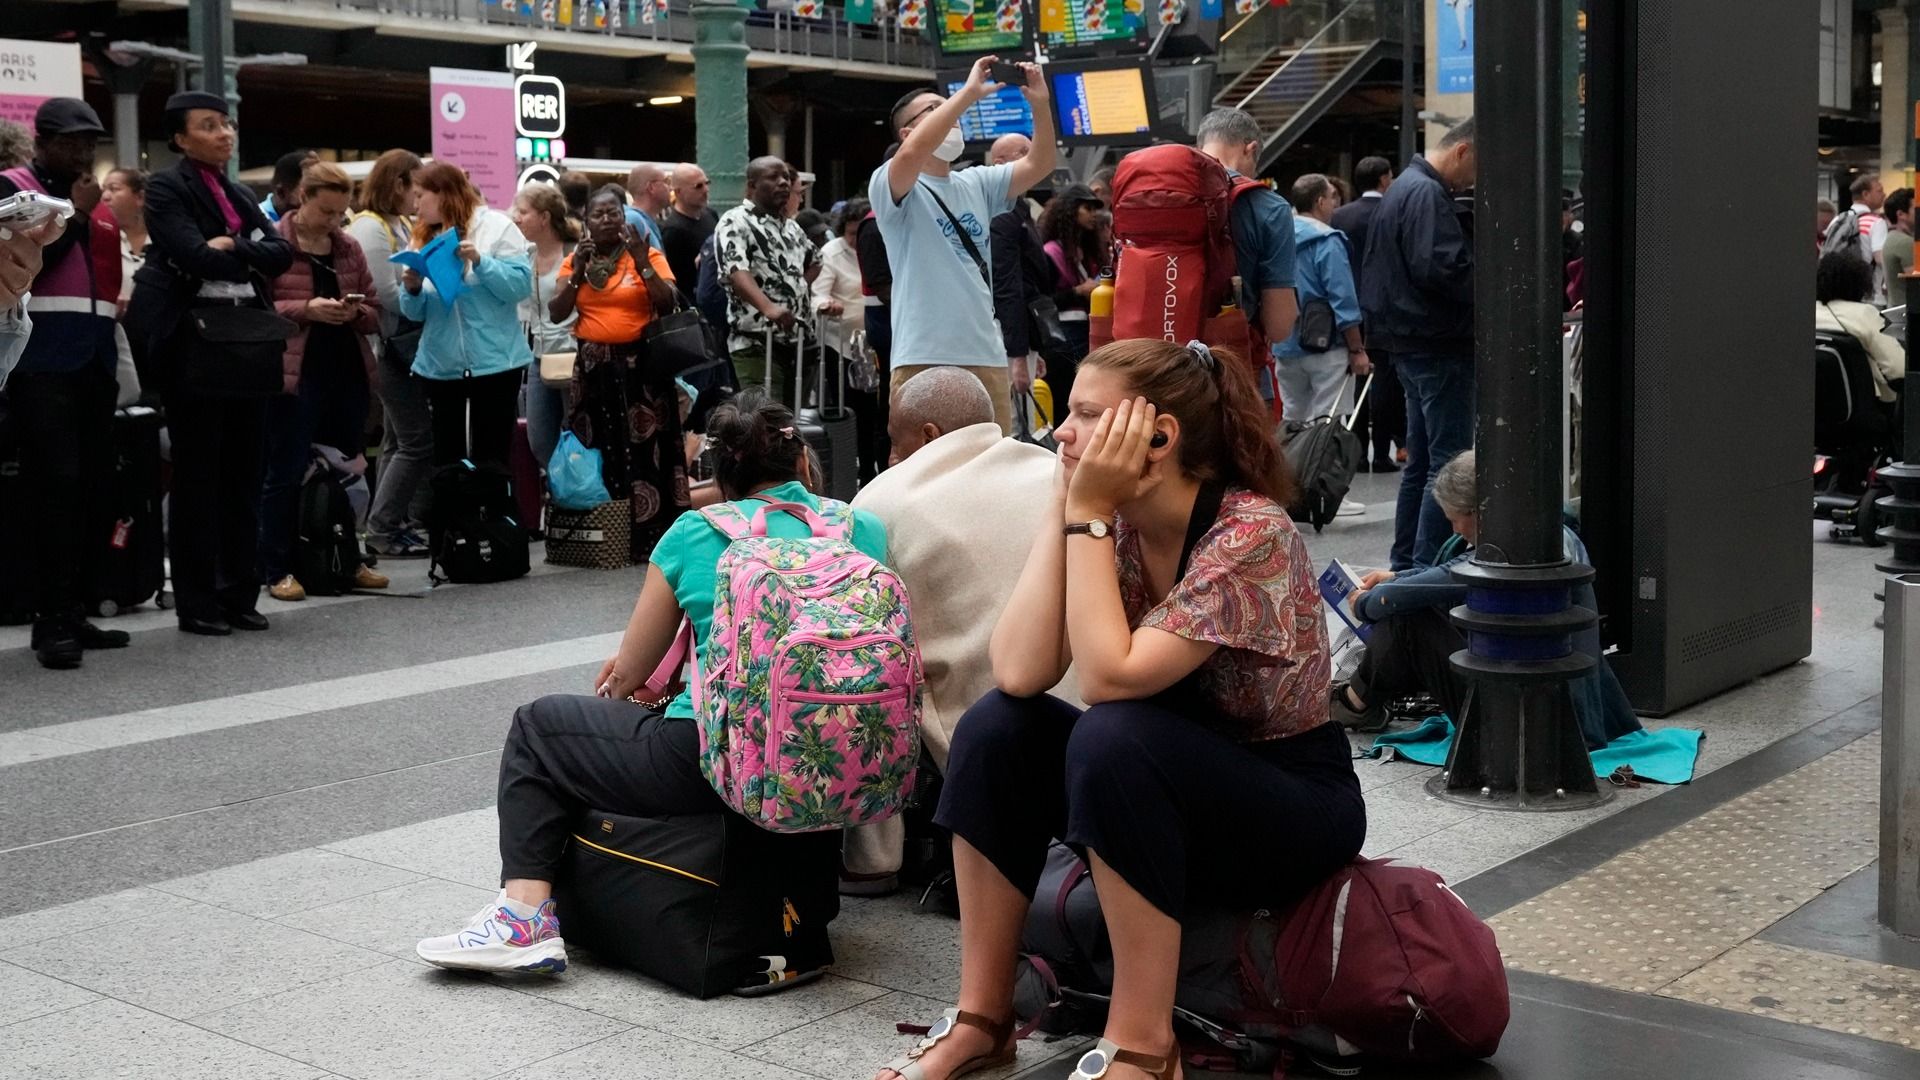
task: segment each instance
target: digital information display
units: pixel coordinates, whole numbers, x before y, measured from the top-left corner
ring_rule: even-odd
[[[1025,45],[1024,6],[1021,0],[934,0],[942,16],[939,26],[940,47],[943,53],[981,53],[1023,50]]]
[[[1050,0],[1064,6],[1064,30],[1047,28],[1041,35],[1051,50],[1088,48],[1107,44],[1132,42],[1138,38],[1142,22],[1139,4],[1135,3],[1129,11],[1129,0]],[[1043,18],[1042,27],[1050,27],[1050,20]]]
[[[969,142],[991,141],[1007,134],[1019,134],[1032,137],[1034,124],[1032,111],[1022,91],[1018,87],[1005,86],[968,109],[961,115],[960,126],[963,138]],[[955,94],[965,85],[964,79],[949,78],[944,80],[945,91],[949,97]]]
[[[1150,135],[1152,123],[1144,73],[1138,66],[1114,69],[1051,73],[1052,89],[1060,135],[1064,138],[1112,138],[1117,141],[1142,139]]]

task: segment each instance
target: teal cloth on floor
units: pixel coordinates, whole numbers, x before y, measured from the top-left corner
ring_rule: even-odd
[[[1603,778],[1628,765],[1640,780],[1668,784],[1691,782],[1704,733],[1698,729],[1667,728],[1655,731],[1641,730],[1625,734],[1590,755],[1596,775]],[[1390,751],[1398,758],[1424,765],[1441,766],[1446,762],[1454,735],[1454,724],[1445,716],[1428,717],[1418,728],[1378,735],[1365,754],[1377,758]]]

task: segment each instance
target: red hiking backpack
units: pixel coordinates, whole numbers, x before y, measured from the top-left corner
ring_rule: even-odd
[[[1237,262],[1230,227],[1230,211],[1235,200],[1264,185],[1254,179],[1235,176],[1216,160],[1192,147],[1170,144],[1134,151],[1119,162],[1112,187],[1115,238],[1120,248],[1116,269],[1112,339],[1156,338],[1180,344],[1196,339],[1235,350],[1257,367],[1268,365],[1268,351],[1254,311],[1221,317],[1222,307],[1240,303],[1232,288]]]
[[[1434,872],[1417,866],[1360,858],[1331,877],[1278,922],[1256,920],[1250,924],[1239,961],[1248,986],[1287,1028],[1321,1027],[1370,1056],[1413,1062],[1437,1062],[1492,1056],[1511,1017],[1507,981],[1494,933]]]
[[[1288,909],[1253,913],[1199,912],[1184,923],[1175,1016],[1204,1040],[1182,1044],[1189,1071],[1204,1068],[1285,1075],[1288,1060],[1301,1052],[1324,1065],[1359,1055],[1374,1060],[1442,1064],[1492,1056],[1511,1017],[1506,977],[1493,932],[1431,871],[1421,867],[1361,858],[1338,871]],[[1054,845],[1026,922],[1014,1013],[1049,1034],[1102,1032],[1113,973],[1111,946],[1086,864],[1064,845]]]

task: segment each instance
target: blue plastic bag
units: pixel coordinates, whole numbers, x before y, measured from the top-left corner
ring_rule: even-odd
[[[592,510],[609,501],[610,497],[602,476],[602,454],[596,449],[586,448],[572,431],[564,431],[549,462],[547,479],[553,505],[561,509],[582,512]]]

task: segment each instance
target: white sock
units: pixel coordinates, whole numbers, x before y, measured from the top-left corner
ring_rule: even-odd
[[[530,905],[511,899],[503,889],[498,899],[498,905],[507,909],[510,913],[519,918],[528,919],[534,917],[538,910],[538,906]]]

